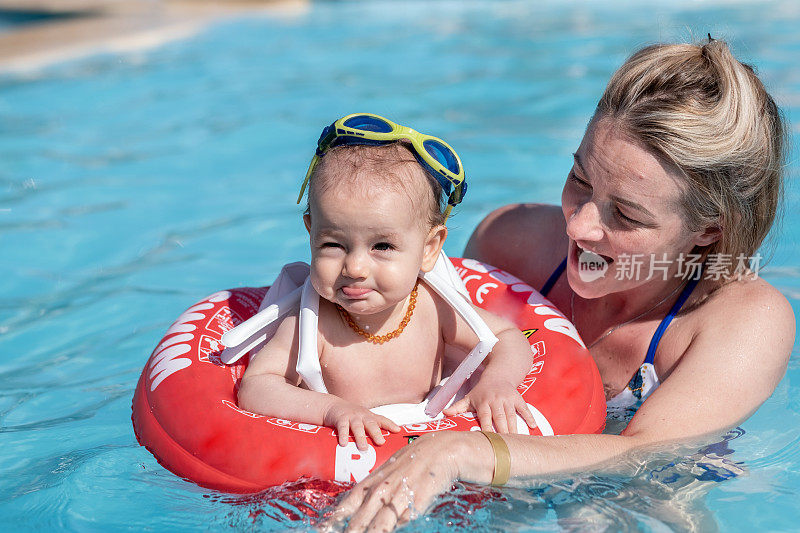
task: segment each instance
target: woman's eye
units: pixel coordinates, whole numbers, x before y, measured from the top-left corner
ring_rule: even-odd
[[[391,244],[386,242],[381,242],[374,245],[374,249],[378,251],[387,251],[395,249],[393,248],[395,247]]]
[[[618,217],[624,221],[630,224],[637,224],[640,222],[625,215],[619,208],[615,208],[615,211]]]
[[[568,179],[572,181],[577,185],[580,187],[585,188],[589,188],[591,187],[588,182],[585,181],[580,178],[576,175],[574,171],[571,171],[569,175],[568,174]]]

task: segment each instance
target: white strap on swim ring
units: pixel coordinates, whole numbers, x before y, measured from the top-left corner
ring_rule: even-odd
[[[222,361],[227,364],[233,363],[249,351],[260,348],[275,332],[275,322],[300,304],[299,327],[299,344],[296,371],[311,390],[327,393],[322,376],[317,347],[319,296],[308,279],[309,267],[306,263],[299,262],[286,265],[265,296],[259,312],[223,335],[221,341],[226,346],[221,355]],[[399,412],[409,409],[404,406],[413,406],[408,416],[415,421],[420,421],[420,410],[424,411],[424,418],[432,419],[439,418],[442,410],[451,402],[463,385],[490,352],[498,340],[491,330],[472,307],[467,290],[447,256],[442,251],[432,270],[426,273],[420,272],[420,277],[462,317],[478,337],[479,341],[449,378],[432,391],[432,396],[421,404],[396,404],[399,409],[394,409],[390,406],[381,406],[375,409],[377,413],[388,412],[394,413],[390,418],[408,418]]]

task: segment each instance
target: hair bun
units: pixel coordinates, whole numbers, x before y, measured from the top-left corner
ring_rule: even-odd
[[[598,105],[593,121],[608,118],[667,162],[675,166],[687,182],[683,202],[686,225],[694,231],[715,226],[722,229],[722,237],[704,251],[710,253],[752,256],[760,246],[774,222],[782,191],[782,175],[787,133],[779,109],[752,68],[736,60],[725,41],[711,38],[710,33],[708,42],[700,44],[659,44],[646,47],[633,54],[613,75]]]

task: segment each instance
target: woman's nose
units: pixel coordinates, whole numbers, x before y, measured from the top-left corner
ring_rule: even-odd
[[[368,272],[368,261],[364,254],[357,252],[351,252],[346,255],[342,274],[347,277],[355,279],[366,277]]]
[[[575,241],[598,241],[603,239],[603,230],[601,222],[601,214],[597,206],[594,202],[590,201],[582,204],[577,205],[567,221],[567,233],[570,238]]]

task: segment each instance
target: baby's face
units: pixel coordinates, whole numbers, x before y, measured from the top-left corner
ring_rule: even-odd
[[[392,308],[407,297],[413,288],[420,269],[431,270],[447,233],[442,226],[430,229],[425,219],[413,205],[407,192],[393,187],[384,186],[365,191],[364,187],[349,188],[342,186],[335,186],[313,196],[310,203],[310,214],[305,217],[311,243],[311,282],[322,298],[338,304],[355,316],[378,313]]]

